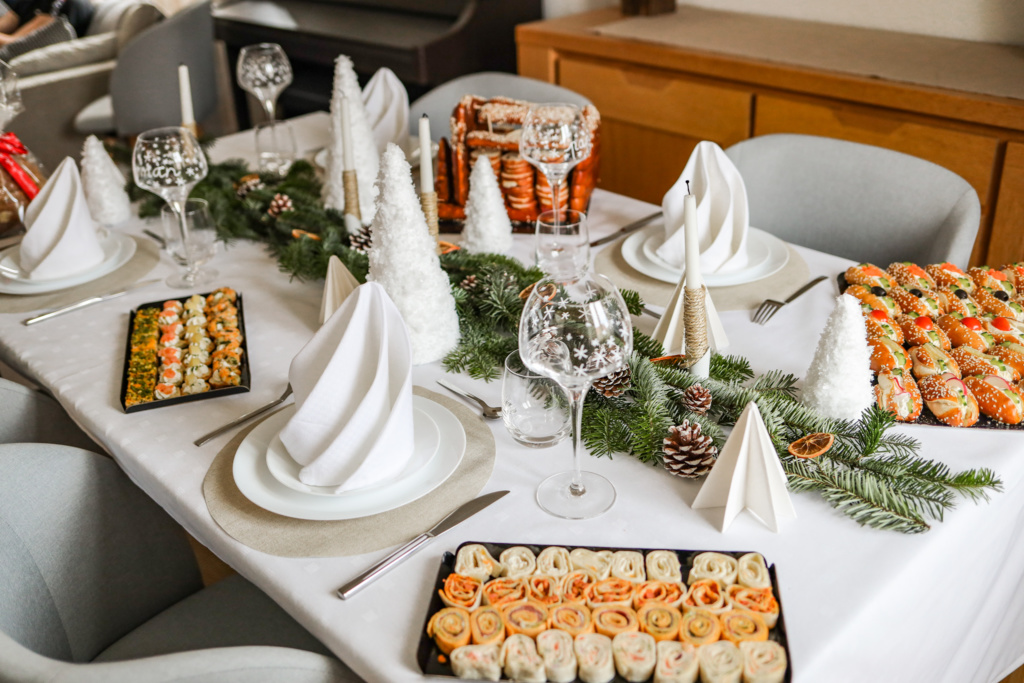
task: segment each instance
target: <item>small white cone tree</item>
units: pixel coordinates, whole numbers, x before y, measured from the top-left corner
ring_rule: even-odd
[[[125,178],[105,149],[102,143],[97,137],[90,135],[85,141],[82,153],[81,178],[90,214],[97,223],[107,226],[115,225],[128,220],[131,216],[130,200],[125,190]]]
[[[461,247],[471,253],[506,253],[513,247],[512,227],[505,205],[503,196],[492,166],[488,158],[482,155],[476,161],[471,173],[469,194],[466,206],[466,217],[462,233]]]
[[[802,402],[826,416],[837,419],[858,420],[862,414],[874,401],[871,384],[870,353],[866,340],[866,328],[859,301],[852,296],[844,294],[837,298],[835,307],[828,320],[819,340],[812,362],[806,374],[802,391]]]
[[[412,348],[413,363],[419,365],[439,360],[455,347],[459,338],[459,323],[448,277],[441,268],[435,241],[430,234],[412,180],[410,167],[402,150],[396,144],[389,144],[381,157],[377,186],[379,191],[376,212],[371,224],[372,246],[369,252],[369,271],[367,279],[381,284],[399,310],[409,331]]]
[[[343,165],[344,153],[342,129],[342,102],[345,97],[348,101],[355,168],[357,175],[361,218],[364,224],[369,224],[373,217],[377,190],[374,182],[378,174],[379,160],[374,137],[352,62],[348,56],[341,55],[336,58],[333,89],[330,107],[330,143],[323,196],[326,207],[343,211],[344,207]],[[351,233],[354,226],[348,226]]]

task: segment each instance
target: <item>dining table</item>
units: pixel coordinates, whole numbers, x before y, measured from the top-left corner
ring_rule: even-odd
[[[690,507],[703,482],[684,479],[622,453],[609,458],[584,455],[584,467],[612,481],[618,497],[609,511],[591,520],[567,521],[548,516],[534,501],[538,483],[571,465],[571,445],[566,441],[548,448],[526,448],[512,439],[500,420],[486,422],[497,444],[494,470],[482,492],[507,489],[510,494],[438,538],[349,600],[340,600],[335,591],[389,553],[393,548],[345,557],[280,557],[250,548],[228,535],[212,517],[203,494],[204,476],[231,433],[196,448],[195,438],[279,396],[288,384],[289,362],[318,329],[323,281],[302,281],[281,270],[265,245],[239,239],[225,245],[209,265],[218,270],[217,286],[229,286],[243,294],[252,390],[236,395],[126,414],[119,401],[129,313],[138,304],[189,294],[158,283],[31,327],[21,324],[28,314],[0,310],[0,359],[54,396],[74,420],[118,463],[127,475],[202,544],[270,596],[366,681],[395,683],[423,679],[416,656],[442,555],[468,541],[541,545],[760,552],[775,568],[788,637],[793,680],[802,683],[928,682],[997,683],[1024,662],[1024,431],[908,425],[895,428],[921,442],[921,454],[955,469],[989,467],[1002,478],[1002,490],[979,502],[963,499],[926,533],[907,535],[860,526],[813,493],[789,493],[797,515],[775,533],[745,512],[723,533],[709,512]],[[813,276],[826,275],[827,281],[785,307],[764,326],[752,323],[750,310],[719,312],[730,343],[725,353],[747,357],[754,371],[805,374],[839,292],[836,276],[852,264],[851,260],[793,245]],[[651,204],[597,189],[588,212],[590,239],[597,239],[657,209]],[[438,379],[475,393],[493,405],[500,404],[502,384],[446,373],[440,361],[414,367],[413,384],[442,394]],[[293,119],[300,153],[311,156],[328,141],[326,114]],[[255,157],[250,131],[221,139],[211,150],[211,161]],[[532,261],[532,236],[516,234],[511,255],[526,263]],[[159,223],[136,218],[116,228],[140,237],[146,227],[159,232]],[[165,253],[149,277],[165,277],[179,268]],[[654,319],[647,315],[634,320],[640,329],[652,329]],[[765,292],[765,297],[784,298],[790,292]]]

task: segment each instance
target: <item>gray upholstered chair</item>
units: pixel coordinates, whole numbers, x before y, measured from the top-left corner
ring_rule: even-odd
[[[22,443],[0,446],[0,681],[48,681],[134,683],[149,681],[356,681],[360,680],[320,643],[255,586],[236,575],[203,589],[196,563],[182,530],[107,458],[73,447]]]
[[[503,96],[535,102],[568,102],[582,107],[591,103],[588,99],[566,88],[539,80],[501,72],[481,72],[460,77],[437,86],[410,104],[410,134],[418,135],[419,118],[425,113],[431,118],[431,136],[434,140],[451,136],[449,120],[453,109],[464,95],[471,94],[487,97]]]
[[[26,442],[60,444],[89,449],[97,449],[96,445],[70,418],[58,403],[40,391],[0,378],[0,444]]]
[[[974,189],[960,176],[929,161],[887,149],[835,139],[802,135],[780,134],[750,138],[725,150],[742,174],[748,194],[751,224],[790,242],[859,261],[872,262],[884,268],[893,261],[911,260],[923,264],[949,261],[966,268],[980,222],[980,202]]]

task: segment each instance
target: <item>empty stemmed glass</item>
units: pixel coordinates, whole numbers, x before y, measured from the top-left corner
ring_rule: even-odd
[[[627,365],[632,349],[632,324],[626,304],[615,286],[606,277],[591,273],[587,264],[580,266],[574,258],[557,258],[544,264],[549,274],[535,285],[525,304],[519,327],[519,352],[525,367],[556,381],[569,395],[573,450],[573,470],[553,475],[539,485],[536,496],[539,505],[550,514],[567,519],[585,519],[599,515],[611,507],[615,500],[615,488],[605,477],[580,470],[581,424],[585,396],[594,380],[622,370]],[[581,230],[585,240],[586,230],[582,223]]]
[[[286,54],[280,45],[272,43],[261,43],[254,45],[246,46],[241,49],[237,65],[237,77],[240,88],[250,93],[260,101],[269,120],[275,120],[277,98],[284,89],[292,83],[293,77],[292,67]]]
[[[208,167],[205,155],[194,135],[186,128],[168,127],[147,131],[139,135],[134,148],[132,163],[133,175],[137,185],[163,198],[171,207],[177,217],[183,245],[190,244],[189,228],[185,210],[188,196],[197,183],[207,175]],[[185,248],[184,255],[188,269],[186,273],[169,277],[166,282],[169,286],[179,288],[190,288],[194,286],[196,269],[191,252]]]
[[[545,103],[532,105],[524,119],[520,140],[520,153],[523,158],[538,168],[547,179],[552,195],[551,206],[555,209],[563,208],[562,196],[568,192],[564,184],[571,169],[590,155],[591,149],[590,133],[577,106],[569,103]]]
[[[24,110],[17,74],[6,62],[0,60],[0,131],[5,130],[8,123]]]

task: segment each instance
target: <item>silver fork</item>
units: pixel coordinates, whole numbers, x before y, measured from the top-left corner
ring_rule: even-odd
[[[790,303],[823,280],[827,279],[826,276],[818,276],[803,286],[782,302],[776,300],[768,299],[761,303],[752,317],[752,321],[758,324],[763,325],[767,323],[783,306]]]
[[[243,415],[235,420],[216,429],[201,437],[194,441],[194,446],[201,446],[216,437],[266,412],[284,402],[292,394],[292,388],[289,384],[280,397],[252,411]]]
[[[501,416],[501,408],[491,406],[478,397],[470,393],[455,387],[438,379],[437,383],[451,392],[477,403],[481,408],[483,417],[487,419],[499,419]]]

